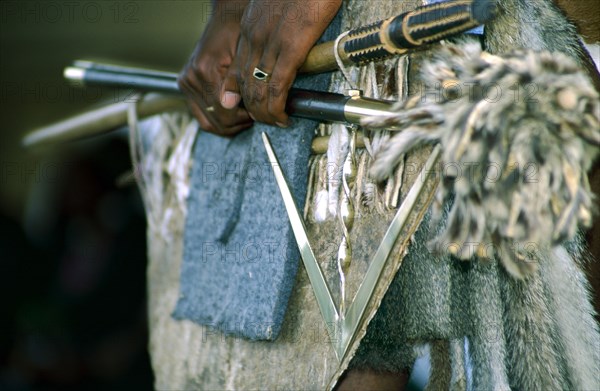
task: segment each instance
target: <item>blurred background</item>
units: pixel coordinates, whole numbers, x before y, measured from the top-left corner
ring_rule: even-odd
[[[0,1],[0,219],[0,390],[73,389],[151,389],[153,380],[147,349],[145,286],[146,247],[144,211],[136,186],[117,188],[116,179],[131,167],[127,142],[123,132],[50,148],[29,150],[21,147],[20,140],[28,132],[89,108],[125,99],[126,95],[107,90],[73,88],[63,81],[62,69],[76,59],[87,59],[160,69],[177,72],[184,64],[201,33],[210,9],[210,0],[200,1]]]
[[[107,90],[73,88],[63,81],[62,69],[76,59],[89,59],[177,72],[186,61],[210,13],[210,0],[129,1],[121,0],[84,1],[2,1],[0,5],[0,303],[0,390],[77,389],[151,389],[153,380],[148,354],[145,294],[146,252],[144,211],[136,186],[119,187],[116,180],[131,167],[125,132],[119,132],[83,141],[49,148],[23,149],[19,141],[26,133],[91,107],[125,100],[126,95]],[[586,23],[582,26],[591,42],[598,41],[600,24]],[[591,234],[587,237],[599,256],[600,241]],[[599,272],[591,274],[597,292],[600,287]],[[594,183],[600,189],[600,170],[596,170]]]

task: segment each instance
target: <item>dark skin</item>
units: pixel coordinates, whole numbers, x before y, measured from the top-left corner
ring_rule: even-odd
[[[223,93],[224,80],[230,70],[237,48],[241,27],[240,23],[247,1],[220,1],[215,4],[214,12],[201,38],[198,42],[190,59],[179,76],[179,86],[186,95],[189,108],[200,124],[203,129],[209,132],[225,136],[232,136],[251,126],[253,122],[246,110],[239,107],[240,100],[239,96]],[[207,111],[208,106],[214,108],[213,112]]]
[[[187,96],[190,109],[206,131],[226,136],[232,136],[251,125],[253,120],[285,128],[288,124],[288,115],[284,112],[287,96],[298,70],[305,60],[307,55],[339,10],[342,0],[289,0],[285,1],[253,0],[220,0],[215,3],[215,10],[188,63],[180,75],[179,85]],[[270,74],[270,79],[266,82],[256,80],[253,76],[255,66]],[[243,108],[239,107],[243,100]]]
[[[241,26],[241,34],[238,44],[236,57],[225,80],[224,91],[239,92],[246,107],[253,118],[257,121],[282,127],[287,127],[288,117],[284,110],[288,92],[295,78],[298,70],[304,62],[309,51],[315,44],[337,13],[341,5],[341,0],[313,0],[273,2],[261,0],[252,0],[246,8]],[[256,67],[272,75],[268,82],[257,81],[252,75]]]
[[[188,63],[180,74],[179,85],[186,95],[189,108],[204,130],[220,135],[231,137],[252,125],[253,120],[285,128],[288,124],[288,116],[284,111],[288,93],[297,74],[307,55],[339,10],[342,0],[285,0],[281,1],[253,0],[217,0],[213,14]],[[408,380],[407,373],[380,373],[367,370],[350,370],[341,381],[336,390],[403,390]],[[268,82],[256,80],[252,75],[256,67],[270,74]]]

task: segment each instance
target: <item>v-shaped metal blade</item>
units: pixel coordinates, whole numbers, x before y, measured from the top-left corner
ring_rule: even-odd
[[[350,346],[355,337],[358,327],[377,285],[390,253],[394,246],[398,236],[404,227],[409,216],[420,197],[427,181],[434,172],[433,168],[441,155],[441,148],[438,144],[433,150],[421,172],[419,179],[415,182],[396,214],[383,238],[381,243],[350,306],[345,314],[338,314],[329,289],[309,243],[304,222],[299,212],[267,135],[262,133],[263,141],[285,204],[286,208],[299,249],[319,306],[329,332],[337,358],[341,361],[347,353]]]
[[[262,133],[263,142],[268,156],[287,211],[294,235],[298,244],[299,250],[318,304],[322,315],[325,321],[331,340],[336,341],[340,338],[336,333],[340,317],[335,306],[332,296],[320,267],[317,261],[308,239],[304,222],[300,214],[280,166],[278,159],[272,147],[267,133]],[[341,359],[340,353],[338,349],[334,349],[338,358]]]
[[[421,174],[416,180],[402,204],[399,208],[380,244],[376,253],[369,266],[362,282],[348,310],[341,320],[341,343],[344,345],[338,348],[342,352],[341,357],[345,355],[356,333],[358,326],[376,287],[377,283],[384,268],[386,262],[399,234],[404,227],[407,220],[411,212],[419,199],[427,181],[434,172],[433,168],[437,162],[441,152],[441,148],[439,144],[434,148],[421,172]]]

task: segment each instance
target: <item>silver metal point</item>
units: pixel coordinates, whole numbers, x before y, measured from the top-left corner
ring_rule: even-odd
[[[66,79],[70,81],[76,81],[80,82],[84,80],[85,72],[85,70],[80,68],[74,67],[66,67],[63,74],[65,78]]]

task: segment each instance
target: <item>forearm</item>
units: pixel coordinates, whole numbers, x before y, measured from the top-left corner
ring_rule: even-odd
[[[246,7],[251,0],[212,0],[213,16],[216,15],[233,18],[240,20]]]

